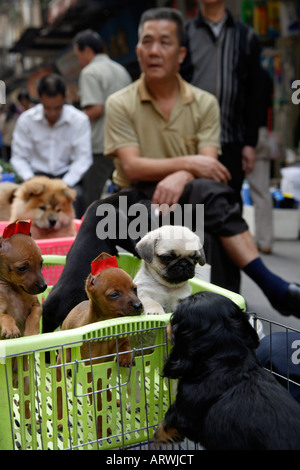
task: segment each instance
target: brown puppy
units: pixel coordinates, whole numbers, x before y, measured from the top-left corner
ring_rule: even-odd
[[[72,237],[76,235],[76,231],[74,222],[75,214],[73,205],[76,195],[76,191],[68,186],[60,179],[51,179],[45,176],[36,176],[24,182],[16,189],[11,207],[11,221],[21,218],[27,218],[32,220],[31,234],[34,239],[41,239],[67,237]]]
[[[128,274],[116,264],[116,258],[106,253],[101,253],[91,264],[91,273],[88,277],[86,283],[86,290],[89,300],[82,302],[72,309],[62,324],[62,330],[71,329],[104,320],[126,316],[139,315],[143,312],[143,306],[137,295],[137,288]],[[109,361],[111,357],[106,357],[117,353],[116,340],[108,340],[106,341],[93,341],[89,344],[85,341],[81,347],[81,359],[98,358],[93,361],[93,364]],[[129,366],[132,354],[128,353],[131,349],[128,337],[123,337],[118,340],[119,366]],[[62,419],[62,400],[61,389],[58,389],[58,419]],[[102,437],[102,424],[101,417],[98,418],[98,437]],[[98,410],[102,410],[101,395],[99,392],[98,397]],[[66,350],[66,362],[70,362],[70,350]],[[57,368],[57,379],[61,381],[61,368]],[[57,364],[61,364],[61,355],[59,352]],[[91,382],[91,377],[89,373],[88,382]]]
[[[42,311],[37,295],[45,290],[47,286],[41,271],[43,259],[39,248],[33,239],[29,236],[30,224],[28,221],[21,221],[9,225],[4,231],[2,238],[0,238],[0,319],[1,339],[14,338],[21,336],[27,336],[39,333],[39,324]]]
[[[3,235],[0,239],[0,334],[2,339],[16,338],[22,336],[28,336],[38,334],[42,309],[39,301],[37,295],[45,290],[47,286],[41,271],[43,261],[40,249],[30,235],[30,221],[17,221],[16,223],[8,225],[5,229]],[[18,383],[17,360],[13,359],[13,381],[15,387]],[[27,376],[24,381],[24,389],[25,395],[29,395],[30,391],[29,380]],[[25,400],[25,414],[26,418],[30,418],[29,402]],[[28,370],[28,363],[27,356],[24,356],[23,361],[24,371]]]

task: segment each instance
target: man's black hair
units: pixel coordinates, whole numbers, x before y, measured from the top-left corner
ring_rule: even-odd
[[[180,11],[176,9],[172,8],[163,7],[161,8],[155,8],[149,9],[143,12],[142,16],[141,16],[138,30],[140,36],[143,26],[146,21],[161,20],[165,20],[175,22],[177,25],[177,34],[180,47],[184,44],[184,22],[183,17]]]
[[[103,51],[103,43],[101,37],[97,32],[90,29],[88,29],[80,32],[76,35],[73,41],[73,43],[77,46],[80,51],[82,51],[87,47],[91,48],[94,52],[95,54],[102,53]]]
[[[66,93],[66,86],[64,80],[60,75],[54,74],[48,74],[50,75],[43,76],[40,80],[37,86],[37,88],[39,96],[44,95],[51,97],[53,97],[59,95],[59,94],[65,97]]]

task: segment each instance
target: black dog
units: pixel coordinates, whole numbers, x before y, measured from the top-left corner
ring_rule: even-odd
[[[280,449],[285,450],[300,449],[300,406],[287,390],[268,372],[258,362],[255,351],[259,343],[257,334],[248,321],[248,315],[229,299],[218,294],[207,292],[201,292],[187,298],[181,302],[171,318],[168,331],[173,347],[164,368],[164,376],[179,379],[176,399],[167,412],[154,437],[156,443],[165,443],[179,442],[186,437],[190,440],[199,443],[207,450],[265,450]]]

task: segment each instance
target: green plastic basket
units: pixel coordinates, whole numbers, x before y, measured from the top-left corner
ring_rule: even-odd
[[[105,450],[128,447],[151,440],[155,428],[159,423],[176,395],[176,384],[160,376],[168,348],[165,329],[171,314],[121,318],[105,321],[72,330],[61,331],[22,338],[0,341],[0,450],[21,449],[43,450],[70,449],[101,449]],[[118,346],[118,340],[128,335],[136,349],[132,354],[135,364],[128,368],[120,367],[115,357],[106,358],[106,362],[98,364],[85,360],[81,361],[80,348],[84,341],[104,341],[108,339],[115,339]],[[239,295],[194,278],[191,282],[192,291],[209,290],[228,296],[244,310],[245,306],[244,299]],[[129,254],[121,253],[118,258],[118,264],[134,276],[140,264],[140,260]],[[63,418],[58,421],[57,406],[58,389],[62,391],[63,403]],[[146,347],[144,343],[144,333],[155,332],[155,344]],[[18,368],[18,384],[13,384],[12,369],[13,358],[17,358]],[[44,256],[44,264],[65,263],[65,258],[50,257]],[[60,350],[63,359],[61,381],[57,373],[57,355]],[[23,359],[26,355],[29,364],[28,371],[23,371]],[[24,378],[29,382],[29,395],[25,395]],[[65,360],[67,348],[71,353],[71,359],[67,364]],[[25,416],[26,401],[29,405],[31,416]],[[101,394],[101,407],[97,402]]]

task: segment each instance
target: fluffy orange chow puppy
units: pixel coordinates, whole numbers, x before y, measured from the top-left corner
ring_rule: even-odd
[[[12,221],[21,218],[32,219],[31,234],[34,239],[55,238],[76,236],[76,231],[74,222],[75,214],[73,205],[76,195],[76,191],[68,186],[60,179],[51,179],[45,176],[36,176],[22,183],[16,191],[12,203],[10,220]]]

